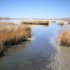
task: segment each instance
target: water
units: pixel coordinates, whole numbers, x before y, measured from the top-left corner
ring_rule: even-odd
[[[32,30],[32,39],[31,41],[23,42],[22,44],[11,46],[11,48],[8,48],[6,55],[1,58],[0,59],[0,70],[70,70],[70,58],[69,60],[70,55],[69,57],[70,53],[69,55],[70,48],[62,47],[58,46],[58,41],[56,39],[58,35],[58,34],[61,30],[63,27],[56,24],[52,24],[48,26],[41,26],[35,27],[31,26]]]

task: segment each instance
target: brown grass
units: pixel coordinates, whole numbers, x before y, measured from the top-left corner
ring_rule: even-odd
[[[60,44],[63,46],[70,46],[70,31],[66,31],[62,33],[59,38],[60,38]]]
[[[59,21],[59,25],[64,25],[64,22],[62,20],[60,23]]]
[[[0,30],[0,52],[3,50],[4,46],[17,44],[22,41],[28,40],[26,39],[30,37],[31,37],[31,31],[30,27],[21,25],[22,26],[20,26],[16,29],[12,28],[14,27],[11,28],[7,27],[9,28],[5,27],[4,29]]]
[[[35,20],[37,21],[29,21],[21,22],[21,24],[26,24],[37,25],[49,25],[49,21],[39,21]]]
[[[68,20],[68,24],[70,24],[70,20]]]

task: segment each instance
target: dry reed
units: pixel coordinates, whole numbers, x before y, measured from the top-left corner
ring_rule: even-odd
[[[62,20],[60,23],[59,21],[59,25],[62,25],[60,26],[64,25],[64,23]]]
[[[26,24],[37,25],[49,25],[49,21],[24,21],[26,22],[21,22],[21,24]]]
[[[60,45],[65,46],[70,46],[70,31],[66,31],[62,33],[59,38],[60,38]]]
[[[0,31],[0,52],[3,51],[4,47],[10,45],[8,46],[12,45],[17,44],[20,42],[27,40],[27,38],[31,37],[31,28],[27,26],[20,25],[17,29],[15,29],[12,27],[6,27],[1,30]]]
[[[70,20],[68,20],[68,24],[70,24]]]

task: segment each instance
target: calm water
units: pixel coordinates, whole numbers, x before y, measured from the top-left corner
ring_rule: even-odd
[[[70,70],[70,53],[69,55],[70,51],[70,48],[68,47],[66,47],[58,46],[58,41],[56,39],[58,35],[61,31],[62,30],[65,28],[67,28],[67,25],[66,27],[60,26],[56,24],[51,24],[48,26],[41,26],[37,27],[33,26],[31,27],[32,29],[32,40],[30,41],[28,41],[18,45],[11,46],[11,48],[8,48],[8,50],[6,54],[6,56],[4,56],[1,58],[0,59],[0,70]]]

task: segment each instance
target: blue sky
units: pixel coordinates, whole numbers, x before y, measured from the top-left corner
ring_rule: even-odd
[[[70,17],[70,0],[0,0],[0,17],[10,17],[25,18],[57,18]]]

